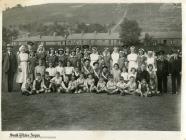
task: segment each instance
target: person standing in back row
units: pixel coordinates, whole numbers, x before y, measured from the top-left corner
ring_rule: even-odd
[[[12,92],[13,88],[14,76],[17,69],[17,61],[16,56],[12,51],[12,46],[9,44],[7,44],[7,50],[3,55],[2,60],[3,58],[2,63],[2,91],[5,91]]]
[[[160,51],[159,54],[159,56],[157,60],[157,72],[158,88],[158,92],[159,90],[161,94],[163,93],[167,93],[167,84],[168,68],[168,62],[165,58],[164,55],[164,51]]]

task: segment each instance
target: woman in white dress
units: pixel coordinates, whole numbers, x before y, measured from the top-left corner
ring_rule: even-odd
[[[92,53],[90,55],[90,64],[93,68],[93,63],[97,61],[98,61],[99,57],[98,51],[97,50],[94,46],[92,49]]]
[[[136,47],[132,46],[130,48],[131,53],[130,54],[129,53],[127,57],[128,63],[128,72],[132,71],[131,70],[131,68],[139,69],[138,68],[138,63],[137,62],[138,56],[135,52],[135,48]]]
[[[156,64],[156,59],[155,55],[153,51],[148,51],[147,56],[146,62],[147,66],[150,64],[154,65],[153,66],[154,71],[158,70],[157,69]],[[148,68],[147,69],[148,71]]]
[[[119,57],[119,51],[118,47],[114,47],[114,50],[112,54],[111,53],[112,64],[112,68],[116,62],[117,63],[118,63]]]
[[[28,61],[29,57],[28,53],[26,53],[27,50],[25,46],[23,44],[19,49],[20,54],[19,52],[18,57],[18,71],[16,79],[16,81],[20,86],[20,87],[24,85],[26,82],[28,75]]]

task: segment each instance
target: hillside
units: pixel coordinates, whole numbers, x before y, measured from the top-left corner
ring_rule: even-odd
[[[110,23],[119,21],[123,15],[124,11],[128,8],[126,16],[127,18],[137,20],[141,28],[145,31],[181,31],[181,8],[172,4],[46,4],[42,5],[38,5],[19,8],[12,8],[3,12],[3,24],[4,26],[24,24],[34,22],[45,23],[53,21],[58,21],[71,23],[71,24],[79,22],[92,23],[108,24]]]

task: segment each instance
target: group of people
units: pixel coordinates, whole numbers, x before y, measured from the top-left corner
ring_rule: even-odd
[[[31,45],[21,45],[17,54],[13,53],[11,45],[7,45],[7,51],[3,55],[3,68],[2,79],[4,86],[1,87],[11,92],[13,88],[14,74],[16,75],[16,83],[18,83],[22,94],[25,95],[29,95],[43,93],[56,93],[54,92],[63,93],[106,93],[110,95],[112,94],[131,95],[137,95],[146,97],[156,95],[160,95],[167,92],[167,77],[171,75],[172,83],[171,87],[172,89],[172,94],[176,94],[180,90],[181,80],[181,74],[182,56],[181,51],[177,50],[172,51],[168,54],[161,50],[157,52],[150,50],[146,51],[141,48],[138,51],[134,46],[126,47],[114,47],[112,51],[108,48],[104,48],[103,52],[98,52],[97,48],[93,47],[91,49],[77,47],[72,50],[68,48],[55,50],[53,47],[47,50],[43,44],[40,44],[35,52]]]

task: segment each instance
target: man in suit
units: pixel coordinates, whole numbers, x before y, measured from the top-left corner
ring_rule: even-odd
[[[164,53],[165,55],[164,51],[160,50],[162,51],[159,51],[158,55],[157,64],[157,73],[158,87],[158,91],[160,91],[160,93],[167,93],[167,84],[168,68],[168,62],[165,58]]]
[[[175,51],[174,50],[170,58],[169,65],[169,73],[171,74],[172,86],[172,94],[176,94],[177,93],[179,88],[180,88],[181,77],[180,72],[181,74],[181,67],[182,63],[181,63],[182,61],[180,56],[177,55],[179,54]]]
[[[2,78],[3,76],[2,82],[2,86],[6,86],[3,89],[3,91],[7,91],[8,89],[8,92],[12,92],[13,88],[14,76],[17,69],[17,62],[16,55],[13,53],[12,48],[12,47],[9,43],[7,46],[7,50],[3,55],[3,60],[2,65],[3,69],[1,70],[3,70],[2,75],[3,73]],[[6,87],[8,88],[5,88]]]

